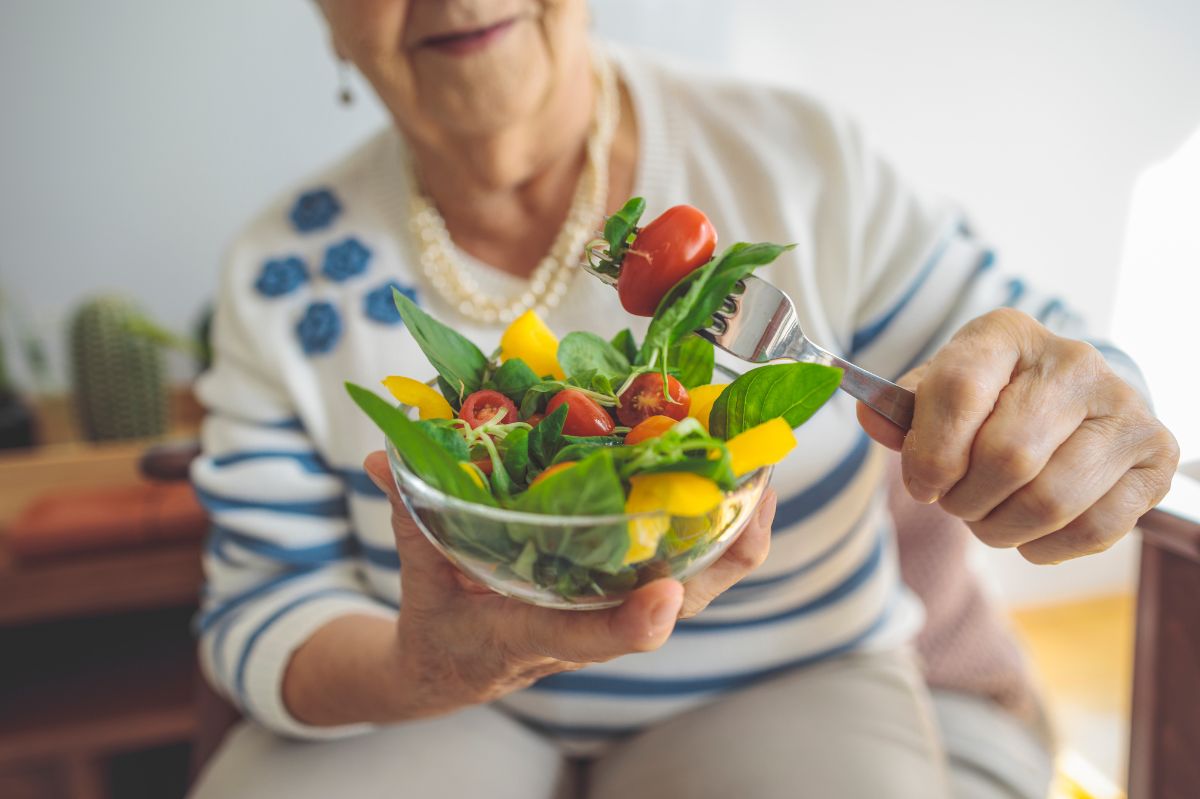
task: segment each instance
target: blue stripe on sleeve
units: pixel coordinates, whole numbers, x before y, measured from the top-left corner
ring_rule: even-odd
[[[789,498],[780,501],[777,507],[774,526],[778,534],[795,525],[817,512],[845,489],[859,472],[866,460],[870,450],[870,439],[865,433],[860,431],[858,439],[851,451],[828,473],[807,489]]]
[[[364,594],[345,588],[325,588],[298,597],[278,608],[264,619],[259,624],[248,637],[242,648],[235,672],[235,693],[242,701],[243,706],[248,708],[248,703],[244,688],[246,667],[250,656],[259,638],[278,620],[301,605],[315,600],[333,595],[345,595],[363,598]]]
[[[706,620],[703,615],[678,622],[675,634],[703,633],[745,628],[777,623],[815,612],[827,607],[851,595],[874,575],[882,562],[885,536],[881,530],[876,537],[876,543],[865,560],[842,582],[827,592],[792,608],[764,616],[739,619],[717,620]]]
[[[234,452],[212,458],[210,462],[217,468],[222,468],[245,462],[266,459],[287,459],[296,463],[307,472],[323,474],[331,472],[319,454],[313,451],[261,450],[255,451],[242,451]]]
[[[222,548],[229,544],[289,566],[318,566],[353,555],[357,548],[357,543],[353,536],[347,535],[334,540],[313,545],[296,547],[285,546],[253,536],[242,533],[221,525],[214,525],[210,533],[210,541]]]
[[[200,615],[196,623],[196,628],[199,633],[203,634],[222,618],[227,616],[249,601],[290,581],[311,573],[316,569],[298,569],[275,576],[244,591],[234,595],[210,610]]]
[[[1013,278],[1007,283],[1008,296],[1003,304],[1006,307],[1015,307],[1021,297],[1025,294],[1026,288],[1024,281],[1019,278]]]
[[[818,567],[843,550],[855,538],[864,518],[877,509],[873,503],[868,505],[862,514],[834,542],[816,555],[800,565],[782,573],[768,577],[756,579],[743,579],[729,588],[726,593],[758,589],[797,579]],[[714,601],[719,602],[720,596]]]
[[[364,560],[373,565],[384,568],[395,570],[399,570],[401,565],[398,553],[394,548],[375,547],[359,542],[360,549],[359,554]]]
[[[198,499],[210,514],[239,510],[261,510],[287,514],[327,517],[338,517],[347,515],[346,497],[340,496],[322,500],[274,501],[247,500],[224,496],[207,490],[197,485],[195,489]]]
[[[764,669],[689,678],[659,678],[598,674],[587,670],[559,673],[543,678],[530,686],[527,690],[552,692],[631,697],[666,697],[727,691],[745,687],[755,682],[830,658],[852,650],[884,626],[892,611],[897,598],[893,597],[885,606],[878,617],[865,629],[841,644]]]
[[[1064,305],[1060,298],[1055,297],[1048,300],[1038,312],[1035,317],[1039,322],[1044,323],[1053,315],[1060,312],[1064,309]]]
[[[340,468],[335,470],[338,477],[344,481],[352,492],[366,497],[377,498],[385,498],[386,494],[376,486],[364,470],[351,468]]]
[[[907,288],[891,308],[880,315],[873,321],[853,333],[851,345],[851,357],[872,344],[905,308],[927,280],[952,240],[964,234],[961,228],[956,228],[953,233],[944,237],[939,241]]]

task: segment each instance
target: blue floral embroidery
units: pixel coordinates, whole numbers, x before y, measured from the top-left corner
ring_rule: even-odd
[[[365,271],[372,255],[372,251],[354,237],[349,237],[339,243],[331,246],[326,250],[322,267],[322,271],[327,277],[336,282],[342,282]]]
[[[279,297],[290,293],[309,279],[307,267],[304,261],[295,255],[282,258],[269,260],[265,262],[255,284],[256,291],[267,297]]]
[[[340,203],[332,192],[326,188],[322,188],[303,193],[298,198],[289,215],[294,226],[298,231],[305,233],[323,229],[331,225],[342,209]]]
[[[332,303],[321,301],[311,303],[296,327],[296,332],[305,353],[309,356],[326,353],[334,348],[342,332],[342,323],[336,308]]]
[[[392,325],[399,324],[402,320],[393,298],[393,288],[415,303],[419,301],[416,289],[392,280],[370,291],[364,298],[364,311],[368,318],[384,324]]]

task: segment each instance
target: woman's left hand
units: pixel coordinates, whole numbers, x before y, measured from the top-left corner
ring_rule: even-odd
[[[937,502],[948,512],[965,520],[978,538],[992,547],[1016,547],[1031,563],[1053,563],[1104,550],[1130,530],[1140,516],[1163,499],[1178,463],[1179,451],[1174,437],[1155,417],[1141,396],[1111,370],[1097,349],[1086,343],[1057,336],[1024,313],[1002,308],[969,322],[928,362],[899,380],[917,393],[912,430],[906,435],[860,403],[859,422],[874,439],[902,453],[903,478],[910,494],[920,502]]]

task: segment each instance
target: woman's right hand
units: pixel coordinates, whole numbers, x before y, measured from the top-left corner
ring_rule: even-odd
[[[545,676],[632,653],[655,650],[668,639],[678,618],[692,616],[762,562],[767,554],[775,505],[774,492],[765,493],[757,515],[723,557],[684,586],[672,579],[657,579],[637,589],[617,608],[584,612],[544,609],[502,596],[470,580],[428,542],[411,518],[398,494],[384,454],[376,451],[363,464],[371,478],[390,498],[396,545],[402,566],[401,599],[395,642],[399,678],[405,683],[406,706],[396,710],[401,718],[418,718],[443,714],[466,706],[488,702],[520,689]]]

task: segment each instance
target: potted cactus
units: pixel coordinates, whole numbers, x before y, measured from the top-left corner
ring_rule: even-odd
[[[195,338],[178,335],[158,324],[129,299],[117,296],[100,296],[88,300],[76,312],[70,324],[71,361],[77,414],[85,436],[95,441],[156,437],[165,433],[168,425],[168,394],[164,349],[176,349],[191,355],[203,366],[207,361],[207,331],[202,327]]]

